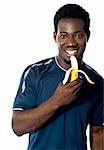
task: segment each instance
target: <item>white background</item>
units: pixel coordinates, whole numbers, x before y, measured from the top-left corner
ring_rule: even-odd
[[[55,12],[58,8],[64,4],[69,3],[76,3],[82,5],[86,9],[87,9],[90,14],[91,20],[91,36],[89,41],[87,47],[84,57],[84,61],[93,67],[104,77],[103,56],[103,52],[104,50],[103,45],[104,35],[103,37],[104,32],[104,28],[103,13],[104,15],[103,1],[85,0],[37,0],[39,1],[31,0],[0,0],[0,150],[7,150],[5,149],[14,150],[26,150],[28,139],[27,134],[21,137],[17,137],[13,132],[11,128],[12,105],[13,105],[14,98],[16,94],[20,78],[21,75],[26,66],[44,58],[45,58],[57,55],[57,49],[53,39],[53,30],[54,32],[53,23],[53,19]]]

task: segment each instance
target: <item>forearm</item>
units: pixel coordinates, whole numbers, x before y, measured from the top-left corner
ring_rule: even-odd
[[[100,135],[96,138],[97,137],[93,137],[92,148],[92,150],[103,150],[104,148],[104,139],[103,135]]]
[[[36,108],[31,109],[22,111],[14,111],[13,113],[12,126],[14,131],[17,135],[21,135],[23,134],[32,132],[37,130],[53,116],[60,107],[65,106],[71,103],[77,97],[78,93],[79,92],[81,88],[81,84],[82,84],[80,80],[78,78],[77,80],[70,83],[64,86],[62,85],[64,84],[59,84],[59,85],[54,93],[52,97],[51,97]]]
[[[40,107],[35,108],[22,111],[14,111],[13,113],[12,126],[15,133],[19,136],[26,133],[32,132],[37,130],[54,115],[57,110],[59,106],[57,105],[53,99],[53,97],[51,97],[51,98],[39,106]]]
[[[103,150],[104,148],[104,127],[102,126],[98,127],[92,127],[91,131],[92,129],[92,135],[91,133],[92,137],[92,141],[91,145],[92,145],[91,149],[94,150]]]

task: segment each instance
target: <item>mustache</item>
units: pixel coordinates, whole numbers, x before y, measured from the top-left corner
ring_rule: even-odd
[[[74,45],[71,46],[69,45],[65,46],[62,47],[65,49],[78,49],[78,46]]]

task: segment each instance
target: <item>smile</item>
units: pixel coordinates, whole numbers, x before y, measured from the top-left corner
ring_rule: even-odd
[[[76,55],[77,54],[77,50],[65,50],[65,51],[68,56]]]

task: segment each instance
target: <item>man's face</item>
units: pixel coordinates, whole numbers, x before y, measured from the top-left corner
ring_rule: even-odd
[[[84,23],[81,19],[65,18],[66,19],[61,19],[58,24],[57,31],[57,33],[54,33],[54,38],[57,44],[59,52],[58,55],[58,60],[61,66],[65,68],[66,69],[70,67],[69,65],[70,63],[70,57],[71,55],[75,55],[80,63],[81,59],[82,60],[83,55],[86,45],[87,40],[87,36],[84,30]]]

